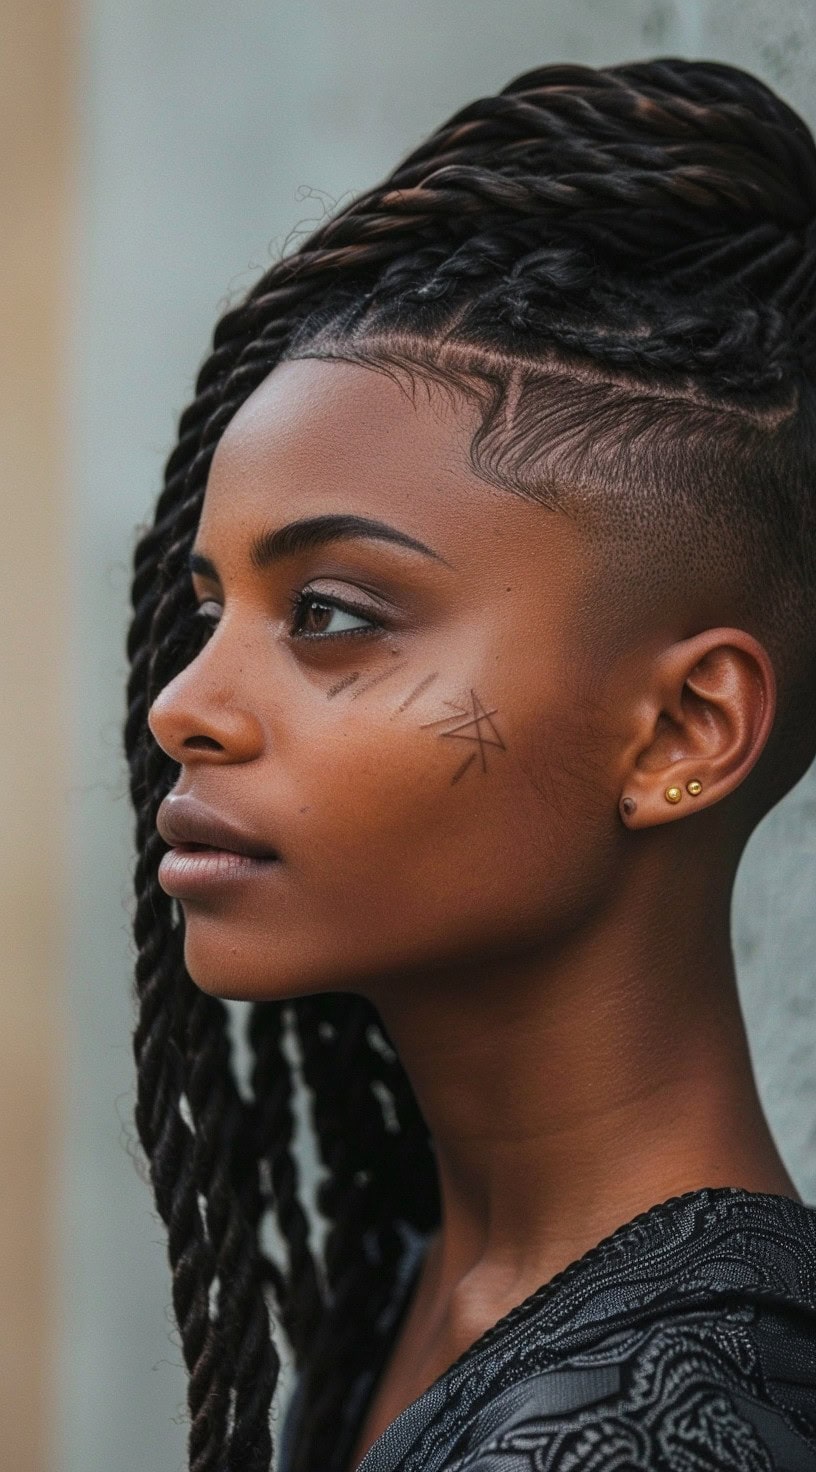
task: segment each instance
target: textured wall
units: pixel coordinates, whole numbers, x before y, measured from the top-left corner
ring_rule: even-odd
[[[807,112],[813,97],[805,15],[813,1],[711,0],[709,4],[661,0],[340,0],[242,0],[242,4],[85,0],[81,218],[75,257],[78,291],[74,431],[74,774],[70,793],[75,893],[71,960],[71,1094],[62,1209],[64,1305],[60,1441],[54,1464],[66,1472],[150,1472],[184,1465],[184,1378],[170,1314],[164,1236],[131,1157],[133,1091],[130,1046],[130,822],[119,746],[124,668],[122,649],[131,529],[148,512],[174,428],[224,295],[243,290],[296,227],[318,219],[324,206],[370,183],[451,110],[539,62],[570,59],[601,63],[670,52],[737,60],[766,76]],[[757,832],[740,873],[736,920],[738,956],[760,1085],[787,1164],[805,1197],[816,1202],[816,1059],[814,882],[816,878],[816,783],[812,774]]]
[[[788,1168],[805,1199],[816,1204],[816,767],[768,817],[752,837],[739,872],[734,904],[734,940],[744,1007],[761,1094]],[[816,128],[816,8],[812,0],[775,0],[773,7],[753,0],[707,0],[700,35],[700,53],[749,68],[769,82]]]

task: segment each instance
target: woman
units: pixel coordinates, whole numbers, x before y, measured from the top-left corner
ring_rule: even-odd
[[[457,114],[383,183],[325,224],[221,321],[168,465],[165,489],[135,552],[127,742],[137,823],[138,1127],[169,1236],[174,1302],[190,1377],[190,1467],[232,1472],[469,1469],[816,1468],[816,1210],[802,1202],[776,1148],[757,1096],[736,989],[728,920],[734,875],[752,828],[806,770],[815,753],[816,149],[804,124],[760,82],[726,65],[664,60],[601,70],[547,66]],[[317,1229],[304,1206],[292,1146],[299,1079],[305,1085],[320,1161]],[[268,1428],[280,1361],[269,1335],[266,1292],[293,1350],[298,1381],[280,1452]],[[221,999],[251,1000],[252,1087],[238,1089]]]

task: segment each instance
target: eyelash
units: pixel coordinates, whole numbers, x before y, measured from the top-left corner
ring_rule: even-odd
[[[362,635],[367,637],[384,631],[384,624],[372,618],[369,612],[349,602],[301,589],[291,589],[289,600],[291,619],[295,621],[304,615],[307,610],[312,607],[335,609],[366,620],[369,626],[324,633],[308,633],[293,631],[293,637],[311,641],[321,641],[343,639]],[[212,627],[219,621],[206,611],[206,606],[215,602],[211,599],[206,599],[196,608],[196,615]]]
[[[384,625],[371,617],[368,611],[350,602],[300,589],[293,589],[290,594],[290,607],[293,619],[300,617],[311,607],[334,609],[366,620],[369,626],[324,633],[295,633],[293,637],[313,641],[321,641],[343,639],[362,635],[367,637],[382,632]]]

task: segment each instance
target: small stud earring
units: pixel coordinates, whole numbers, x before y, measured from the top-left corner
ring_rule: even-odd
[[[676,786],[669,786],[665,792],[665,797],[668,802],[672,804],[676,804],[680,802],[682,797],[682,793],[680,788]]]
[[[694,779],[686,783],[686,789],[689,794],[693,796],[699,795],[702,791],[702,785],[698,780]]]

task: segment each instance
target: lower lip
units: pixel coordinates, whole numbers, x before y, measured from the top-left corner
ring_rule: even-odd
[[[223,850],[197,850],[174,847],[162,857],[157,873],[160,885],[167,894],[179,898],[190,897],[213,889],[260,877],[266,877],[280,867],[280,859],[263,859]]]

